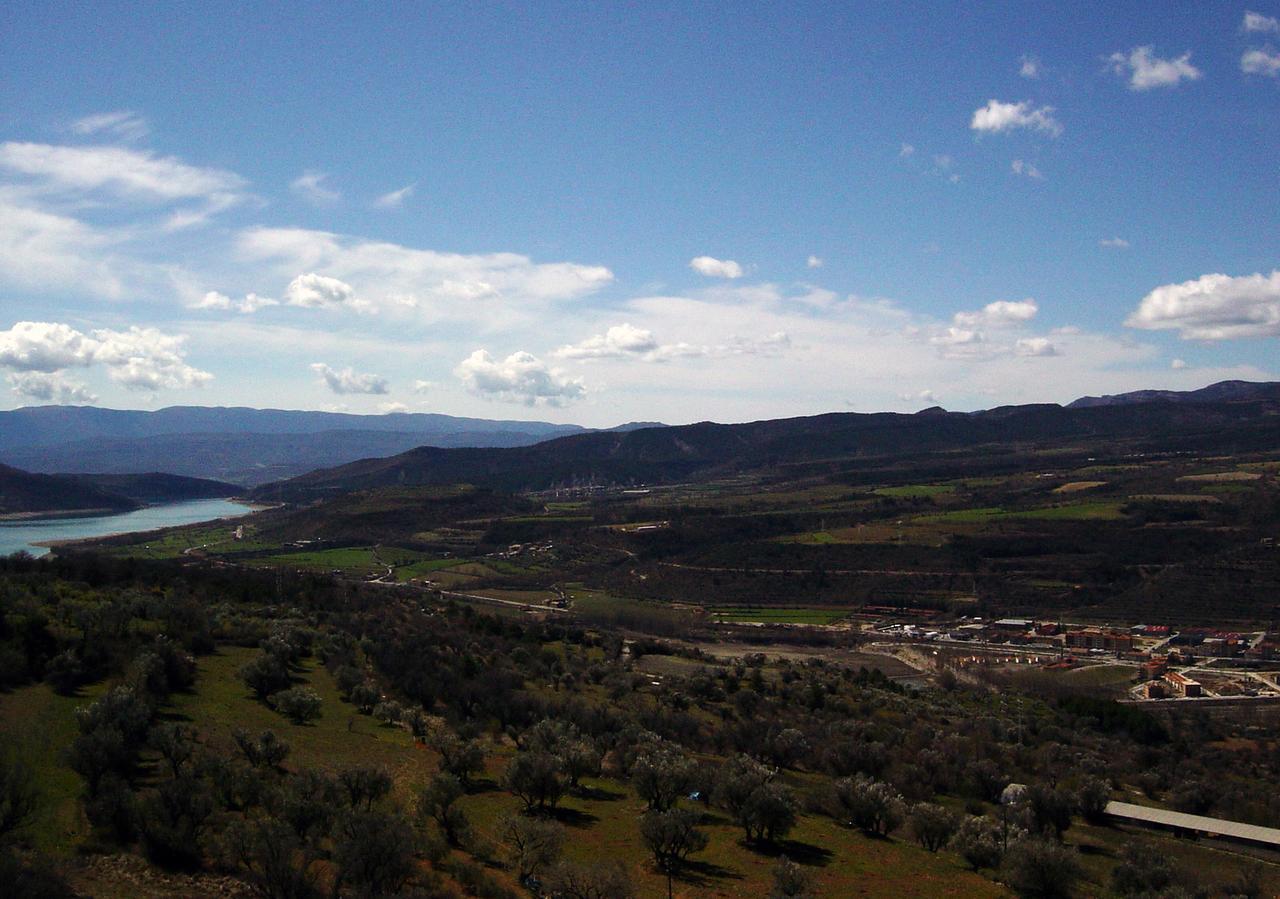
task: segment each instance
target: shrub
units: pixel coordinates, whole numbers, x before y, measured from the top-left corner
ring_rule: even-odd
[[[300,725],[320,717],[322,701],[319,695],[313,690],[307,687],[297,686],[272,694],[268,699],[269,704],[293,723]]]
[[[960,823],[956,814],[950,810],[934,804],[922,802],[912,806],[906,815],[913,835],[922,847],[931,852],[936,852],[948,843],[956,831]]]
[[[1084,874],[1076,851],[1051,840],[1032,838],[1022,840],[1010,846],[1002,864],[1004,879],[1018,895],[1027,899],[1069,899],[1076,883]]]

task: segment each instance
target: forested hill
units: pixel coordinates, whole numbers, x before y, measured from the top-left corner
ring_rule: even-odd
[[[234,485],[213,481],[160,474],[141,474],[112,476],[35,474],[0,464],[0,516],[31,515],[42,513],[109,513],[129,511],[146,504],[231,496],[240,491]]]
[[[1280,447],[1280,397],[1233,402],[1173,403],[1168,401],[1070,408],[1053,405],[1006,406],[974,413],[949,413],[935,408],[914,415],[846,413],[728,425],[708,423],[625,432],[581,434],[514,449],[444,449],[423,447],[389,458],[364,460],[258,488],[257,497],[298,501],[352,490],[398,485],[470,483],[504,489],[539,489],[554,485],[656,483],[723,476],[787,466],[808,466],[825,470],[862,461],[987,447],[990,453],[1046,445],[1075,445],[1084,450],[1142,452],[1187,450],[1233,452]]]

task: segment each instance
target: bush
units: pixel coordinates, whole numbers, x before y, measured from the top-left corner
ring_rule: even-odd
[[[1165,854],[1156,848],[1145,844],[1127,843],[1121,849],[1121,860],[1112,871],[1112,886],[1115,892],[1122,896],[1141,896],[1158,894],[1173,883],[1174,873]]]
[[[775,866],[772,872],[773,884],[768,899],[809,899],[812,895],[813,879],[810,874],[784,855]]]
[[[292,682],[292,678],[286,663],[278,656],[265,652],[243,667],[239,673],[241,679],[259,700],[265,700],[273,694],[288,689]]]
[[[1002,864],[1003,878],[1017,894],[1025,899],[1069,899],[1076,884],[1084,874],[1076,851],[1051,840],[1032,838],[1019,841],[1009,847]]]
[[[1000,825],[991,819],[984,816],[969,816],[962,821],[948,844],[950,849],[958,854],[976,871],[982,868],[996,868],[1002,860],[1004,852],[1003,834]]]
[[[297,686],[272,694],[268,700],[269,704],[295,724],[300,725],[320,717],[322,701],[319,695],[313,690],[307,687]]]
[[[197,866],[201,859],[200,839],[206,821],[214,810],[214,803],[205,785],[192,777],[184,776],[165,781],[156,789],[144,795],[137,803],[137,818],[138,828],[149,858],[158,863],[187,867]]]
[[[887,784],[859,775],[857,777],[838,780],[835,785],[835,795],[841,809],[851,824],[869,834],[886,836],[902,824],[902,798]]]
[[[921,846],[931,852],[936,852],[949,842],[959,826],[958,816],[953,811],[931,803],[922,802],[912,806],[907,814],[908,823],[914,836]]]

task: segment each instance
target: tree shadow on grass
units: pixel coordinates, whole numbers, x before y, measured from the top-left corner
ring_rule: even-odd
[[[477,795],[501,791],[495,779],[487,778],[472,778],[466,790],[467,795]]]
[[[599,786],[590,786],[580,785],[573,795],[585,800],[594,801],[618,801],[626,798],[626,794],[622,792],[610,790]]]
[[[773,858],[786,857],[797,864],[815,867],[826,867],[833,860],[833,853],[825,848],[795,840],[780,840],[772,843],[762,843],[754,844],[739,842],[748,850],[760,855]]]
[[[675,879],[683,883],[702,888],[708,886],[712,881],[739,880],[744,879],[744,874],[714,863],[700,860],[687,860]]]
[[[590,813],[576,809],[563,807],[557,807],[546,811],[548,817],[570,827],[588,827],[599,821],[598,817]]]

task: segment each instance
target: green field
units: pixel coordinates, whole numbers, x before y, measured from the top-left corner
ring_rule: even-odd
[[[852,610],[844,609],[801,607],[712,607],[707,610],[714,619],[724,623],[749,623],[754,622],[782,624],[786,623],[826,625],[847,617]]]
[[[1021,510],[1007,510],[1000,507],[990,507],[963,509],[917,516],[912,519],[913,523],[942,524],[973,523],[1012,520],[1072,521],[1123,520],[1122,503],[1117,501],[1098,501]]]
[[[873,492],[877,495],[895,498],[925,498],[951,494],[955,492],[955,484],[938,484],[934,485],[920,484],[880,488]]]

